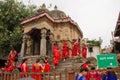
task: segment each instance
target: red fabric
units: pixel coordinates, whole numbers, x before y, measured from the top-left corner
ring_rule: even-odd
[[[57,66],[58,64],[58,59],[55,57],[53,58],[54,66]]]
[[[54,54],[54,50],[58,49],[57,48],[57,46],[53,45],[52,47],[52,51]]]
[[[34,64],[32,66],[32,72],[42,72],[42,70],[41,66]],[[42,78],[41,74],[32,74],[32,78],[34,78],[36,80],[42,80]]]
[[[15,66],[10,66],[7,68],[5,67],[1,69],[7,72],[12,72],[15,68]]]
[[[23,63],[21,67],[23,73],[24,72],[28,72],[29,70],[29,68],[27,64],[25,63]]]
[[[88,68],[89,66],[89,64],[85,63],[83,64],[82,65],[83,68]]]
[[[50,72],[50,64],[47,62],[45,63],[45,67],[44,71],[46,72]]]
[[[63,43],[63,45],[62,56],[63,60],[65,58],[69,58],[69,50],[68,43],[67,42]]]
[[[53,52],[54,50],[53,55],[54,55],[53,58],[54,65],[57,66],[60,59],[60,50],[57,50],[55,47],[54,49]]]
[[[15,61],[17,53],[16,50],[11,50],[9,54],[8,59],[12,65],[13,61]]]
[[[55,53],[57,60],[58,58],[58,62],[61,58],[60,54],[60,50],[57,50],[56,55]]]
[[[15,68],[15,66],[10,66],[7,68],[7,72],[10,72],[14,70]]]
[[[87,48],[88,47],[84,46],[82,48],[82,57],[85,58],[86,58],[87,54]]]
[[[29,68],[27,64],[25,63],[23,63],[21,67],[22,72],[28,72],[29,70]],[[28,77],[24,74],[21,74],[21,78]]]
[[[76,55],[80,54],[79,43],[77,42],[75,42],[73,47],[72,50],[72,56],[78,56]]]
[[[88,80],[101,80],[100,73],[101,72],[95,72],[97,71],[93,72],[89,72],[89,75]]]

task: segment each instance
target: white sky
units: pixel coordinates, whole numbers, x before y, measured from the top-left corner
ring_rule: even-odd
[[[28,5],[28,2],[30,1],[30,4],[34,4],[38,6],[41,6],[44,2],[48,8],[51,3],[52,5],[53,6],[49,9],[54,9],[54,6],[57,5],[58,9],[63,11],[68,15],[76,22],[77,22],[83,32],[83,37],[86,38],[90,39],[91,40],[96,39],[98,40],[100,36],[103,40],[102,47],[108,46],[110,43],[111,38],[112,40],[111,32],[115,30],[115,28],[118,17],[120,10],[120,0],[24,0],[20,0],[22,1],[26,4]]]

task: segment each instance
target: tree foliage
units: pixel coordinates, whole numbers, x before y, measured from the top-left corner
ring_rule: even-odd
[[[14,46],[17,51],[20,51],[22,40],[22,25],[21,27],[20,23],[22,20],[31,16],[35,13],[36,6],[32,5],[27,6],[22,3],[23,2],[18,2],[15,0],[4,0],[0,1],[0,55],[7,55],[12,47]]]

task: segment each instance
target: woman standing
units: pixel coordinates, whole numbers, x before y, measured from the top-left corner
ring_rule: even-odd
[[[29,70],[29,68],[27,64],[28,59],[27,58],[23,59],[23,60],[21,68],[21,71],[24,72],[28,72]],[[26,77],[26,75],[24,74],[22,75],[20,76],[22,77]]]
[[[32,66],[32,72],[42,72],[43,69],[44,71],[44,66],[40,63],[40,59],[38,59],[37,58],[36,63],[35,62]],[[37,80],[42,80],[42,75],[40,74],[33,74],[32,77],[33,78]]]

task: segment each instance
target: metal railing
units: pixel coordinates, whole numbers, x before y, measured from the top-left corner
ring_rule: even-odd
[[[25,73],[21,72],[13,73],[15,72],[8,73],[10,72],[4,72],[0,74],[0,80],[37,80],[35,79],[40,76],[41,78],[42,79],[36,79],[38,80],[74,80],[75,78],[75,74],[79,71],[77,70],[78,71],[74,70],[70,70],[72,71],[66,70],[62,71],[54,72],[44,73],[46,72],[38,73],[31,72]],[[116,75],[117,74],[119,80],[120,78],[120,68],[115,68],[113,69],[102,69],[96,70],[94,71],[99,71],[100,72],[112,70],[115,71]],[[33,77],[34,74],[34,79]]]

